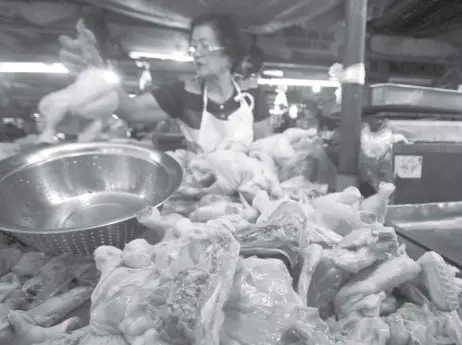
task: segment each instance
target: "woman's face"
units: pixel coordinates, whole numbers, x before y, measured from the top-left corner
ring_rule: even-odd
[[[224,50],[213,28],[209,25],[199,25],[201,26],[196,26],[192,32],[190,46],[192,55],[194,58],[197,75],[202,78],[213,77],[221,74],[230,70],[231,66],[230,60],[224,52]]]

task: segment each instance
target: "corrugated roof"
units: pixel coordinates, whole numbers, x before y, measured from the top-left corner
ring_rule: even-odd
[[[305,21],[317,19],[326,15],[329,17],[329,21],[338,20],[342,17],[342,8],[343,0],[220,0],[133,0],[129,1],[125,0],[82,0],[90,3],[134,18],[161,25],[174,28],[188,28],[191,18],[205,12],[214,11],[225,12],[236,16],[239,20],[242,28],[255,33],[264,33],[273,32],[282,28],[301,23]]]
[[[381,16],[372,20],[369,26],[371,31],[389,34],[395,34],[418,37],[434,37],[461,27],[462,19],[462,1],[458,0],[391,0],[388,4]]]

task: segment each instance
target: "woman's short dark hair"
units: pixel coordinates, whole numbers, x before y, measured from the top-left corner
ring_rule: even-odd
[[[220,42],[224,49],[225,54],[229,56],[232,65],[231,69],[233,73],[241,64],[248,52],[250,42],[239,28],[235,19],[230,15],[222,13],[207,13],[196,17],[191,21],[190,28],[191,35],[196,26],[210,25],[215,31]]]

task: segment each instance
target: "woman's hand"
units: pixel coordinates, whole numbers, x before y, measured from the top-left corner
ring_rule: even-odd
[[[73,75],[78,75],[81,71],[90,66],[98,67],[102,67],[105,65],[98,48],[97,40],[95,36],[85,25],[81,18],[77,23],[76,27],[77,31],[77,38],[75,39],[65,35],[61,35],[59,38],[60,46],[61,46],[59,54],[60,60],[62,63],[69,71]]]

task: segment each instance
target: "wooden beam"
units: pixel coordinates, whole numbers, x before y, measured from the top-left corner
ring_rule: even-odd
[[[362,109],[362,98],[364,80],[358,75],[346,78],[342,87],[342,103],[340,123],[340,144],[338,174],[336,190],[342,190],[349,186],[356,186],[358,183],[358,171],[359,161]],[[364,57],[366,33],[367,7],[367,0],[347,0],[345,5],[346,23],[346,43],[344,52],[343,65],[345,70],[355,71],[356,69],[357,74],[361,73],[360,69],[364,66]]]
[[[28,32],[37,32],[47,34],[54,34],[58,35],[63,34],[71,34],[75,35],[75,25],[67,25],[63,26],[59,25],[47,26],[41,26],[30,24],[24,23],[20,23],[0,22],[0,31]]]

